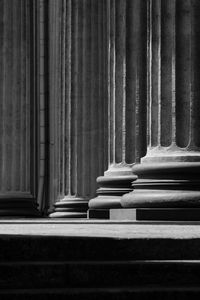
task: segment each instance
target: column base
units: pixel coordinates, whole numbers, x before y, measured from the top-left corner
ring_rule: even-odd
[[[138,221],[200,221],[200,208],[141,208],[133,209],[135,208],[132,208],[128,209],[111,209],[109,213],[109,220]]]
[[[49,217],[56,218],[87,218],[88,202],[88,200],[80,198],[72,197],[65,197],[65,198],[59,201],[54,204],[54,212],[49,215]]]
[[[143,163],[132,168],[135,175],[136,173],[139,179],[134,182],[133,187],[134,191],[121,197],[121,204],[123,208],[191,208],[200,207],[200,163],[194,162],[189,163],[183,162],[174,162],[172,163],[157,163],[153,164],[149,163]]]
[[[103,209],[118,208],[122,207],[120,202],[121,196],[132,191],[132,190],[131,186],[133,181],[136,180],[137,176],[133,175],[127,176],[102,176],[97,178],[97,183],[98,183],[100,187],[97,191],[97,197],[94,198],[89,201],[89,208],[92,209]]]

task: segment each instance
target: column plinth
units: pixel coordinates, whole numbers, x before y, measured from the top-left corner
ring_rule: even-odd
[[[177,1],[155,1],[149,0],[149,34],[148,59],[148,147],[146,156],[141,159],[141,164],[135,165],[132,170],[138,177],[133,186],[134,191],[123,196],[121,200],[121,205],[125,208],[150,208],[155,211],[156,208],[163,209],[185,209],[185,216],[181,214],[181,220],[188,219],[187,214],[187,208],[200,208],[200,120],[199,116],[200,108],[200,92],[198,80],[200,74],[198,66],[200,60],[198,53],[200,49],[199,39],[200,35],[199,27],[200,23],[198,13],[200,6],[199,1]],[[177,210],[177,217],[173,215],[173,219],[179,219],[179,214],[181,210]],[[166,212],[166,216],[162,215],[165,221],[168,218]],[[149,219],[152,218],[150,209],[149,211]]]

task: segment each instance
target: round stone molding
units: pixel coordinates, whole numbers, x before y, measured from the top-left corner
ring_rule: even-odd
[[[131,184],[131,183],[137,179],[137,176],[133,175],[126,175],[122,176],[101,176],[97,178],[97,183],[98,183],[100,187],[97,191],[97,197],[89,201],[89,208],[92,209],[99,209],[120,208],[121,206],[120,202],[121,196],[132,191]]]
[[[133,192],[127,194],[122,197],[121,202],[122,207],[129,208],[144,208],[142,207],[150,208],[150,207],[154,208],[161,207],[161,208],[172,207],[184,208],[191,207],[200,207],[200,162],[166,162],[162,163],[144,163],[134,166],[133,169],[134,174],[138,175],[138,179],[133,184]]]
[[[50,217],[57,218],[55,217],[62,218],[60,217],[67,218],[86,218],[87,214],[88,204],[88,200],[85,200],[81,198],[73,197],[65,197],[65,198],[59,201],[54,204],[54,212],[50,214]]]

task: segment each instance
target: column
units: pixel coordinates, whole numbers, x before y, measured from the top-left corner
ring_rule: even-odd
[[[99,186],[97,190],[97,197],[90,200],[89,205],[89,217],[92,218],[100,217],[104,218],[108,217],[110,208],[121,208],[120,199],[122,195],[132,190],[131,183],[138,177],[132,173],[131,166],[140,159],[139,158],[145,154],[146,145],[146,50],[146,16],[147,10],[146,1],[140,0],[130,1],[132,0],[106,0],[105,14],[107,26],[104,29],[105,42],[106,46],[105,65],[105,79],[107,76],[107,108],[105,112],[107,120],[106,124],[107,128],[108,142],[107,148],[108,154],[108,168],[104,175],[97,178],[97,182]]]
[[[200,92],[199,84],[200,72],[200,58],[199,54],[200,48],[200,2],[196,0],[149,0],[149,36],[148,59],[148,133],[149,143],[146,156],[141,160],[141,164],[134,166],[132,170],[139,178],[133,185],[134,191],[122,197],[121,203],[124,208],[144,208],[138,211],[138,219],[182,220],[199,220],[200,194]]]
[[[50,217],[83,218],[87,217],[88,199],[94,195],[96,188],[95,177],[103,173],[104,161],[104,90],[102,68],[103,47],[102,42],[103,14],[104,1],[82,0],[59,0],[61,1],[50,0],[50,47],[50,158],[50,192],[49,194],[51,198]]]
[[[42,0],[37,3],[27,0],[12,1],[14,0],[4,0],[0,2],[0,18],[1,22],[0,31],[0,104],[0,216],[39,216],[38,203],[40,207],[43,200],[44,180],[44,160],[45,142],[44,125],[45,121],[44,117],[45,105],[45,85],[40,86],[44,73],[44,55],[42,60],[39,59],[40,51],[39,41],[45,38],[40,36],[42,25],[36,20],[43,21],[40,15],[44,4]],[[40,68],[43,70],[39,78]]]

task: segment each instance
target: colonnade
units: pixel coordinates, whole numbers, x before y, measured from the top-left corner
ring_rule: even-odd
[[[41,1],[21,0],[17,3],[13,0],[3,0],[1,4],[1,20],[0,87],[1,124],[0,137],[0,215],[37,216],[47,212],[52,217],[79,218],[110,218],[110,212],[121,211],[126,218],[138,210],[146,219],[198,219],[198,211],[200,196],[199,180],[200,170],[200,90],[199,86],[200,70],[199,56],[200,44],[200,4],[198,0],[104,0],[100,1],[88,0],[57,0]]]

